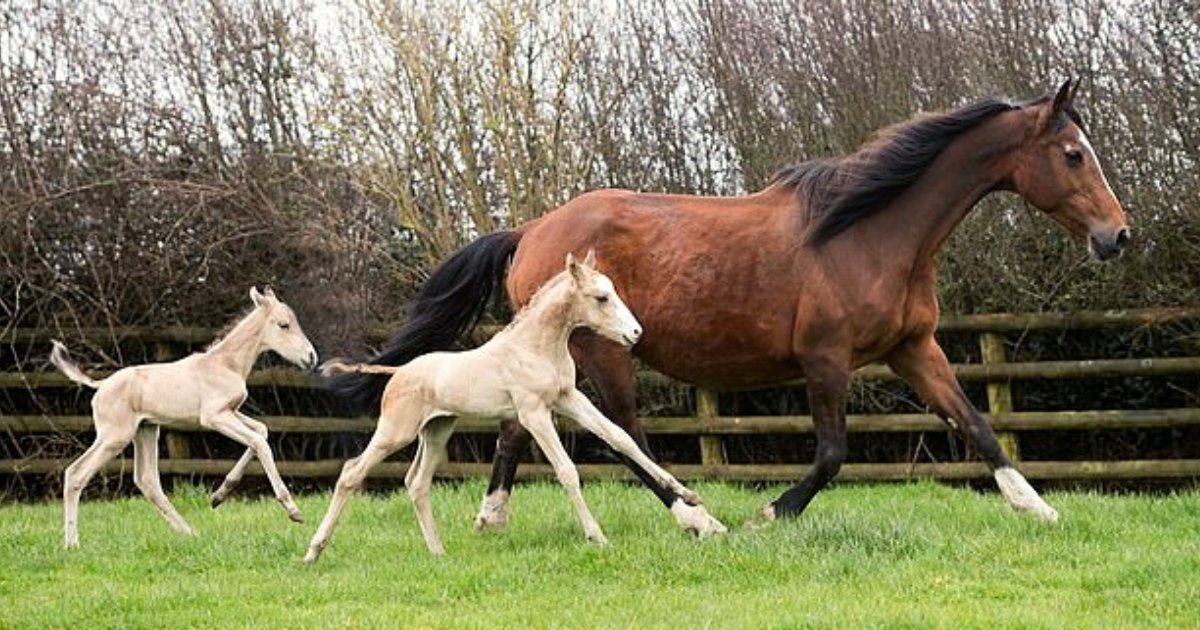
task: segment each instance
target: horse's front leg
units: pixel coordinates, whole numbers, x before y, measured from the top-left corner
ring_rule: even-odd
[[[759,518],[763,520],[772,520],[779,517],[795,517],[801,514],[817,493],[835,477],[847,456],[847,440],[845,420],[846,391],[850,373],[848,362],[835,355],[827,356],[808,356],[802,363],[807,384],[807,392],[816,435],[817,445],[814,463],[807,475],[798,483],[786,491],[775,501],[764,508]],[[748,525],[755,526],[758,521],[751,521]]]
[[[1014,509],[1029,513],[1047,522],[1055,522],[1058,518],[1058,512],[1046,503],[1014,467],[999,443],[990,425],[965,395],[944,353],[930,333],[917,338],[897,348],[887,359],[893,370],[911,384],[924,401],[944,420],[959,432],[968,442],[974,446],[991,469],[996,482],[1005,498]]]

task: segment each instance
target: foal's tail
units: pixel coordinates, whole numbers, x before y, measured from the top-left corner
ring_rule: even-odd
[[[337,374],[359,373],[374,374],[393,374],[400,369],[398,366],[392,366],[356,363],[346,363],[339,359],[332,359],[321,365],[318,369],[319,373],[326,378],[330,378]]]
[[[499,231],[482,236],[457,252],[435,269],[410,304],[406,321],[396,335],[386,343],[383,351],[369,360],[369,364],[380,366],[398,366],[428,352],[451,349],[460,338],[474,327],[493,297],[501,292],[511,259],[523,234],[517,231]],[[329,384],[333,391],[352,400],[364,411],[377,409],[388,379],[381,374],[364,370],[336,375]]]
[[[70,360],[68,353],[64,345],[60,342],[56,340],[51,340],[52,344],[52,348],[49,359],[66,377],[72,381],[89,387],[94,389],[100,387],[102,381],[97,381],[90,378],[77,366]]]

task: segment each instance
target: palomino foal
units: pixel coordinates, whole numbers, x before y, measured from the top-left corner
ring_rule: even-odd
[[[385,391],[377,430],[362,455],[347,462],[337,483],[333,499],[304,559],[313,563],[325,547],[352,491],[359,488],[371,468],[420,436],[419,448],[405,480],[427,547],[434,554],[445,553],[432,516],[429,499],[432,476],[445,457],[445,448],[458,416],[470,416],[515,419],[531,433],[553,467],[574,506],[588,540],[604,544],[605,537],[582,497],[578,473],[559,439],[552,421],[552,411],[571,418],[632,460],[661,483],[677,492],[690,505],[698,504],[700,498],[642,452],[629,435],[609,420],[577,389],[575,365],[568,350],[568,338],[574,329],[584,327],[625,346],[632,346],[641,335],[641,326],[616,293],[612,281],[594,269],[594,252],[590,252],[581,265],[568,253],[565,269],[545,284],[512,323],[483,346],[465,352],[437,352],[423,355],[400,367],[330,363],[324,369],[326,375],[337,372],[363,372],[392,374]]]
[[[78,547],[77,514],[81,492],[96,472],[134,441],[134,482],[176,531],[188,535],[194,532],[168,500],[161,487],[158,466],[158,426],[200,426],[217,431],[245,445],[258,458],[271,483],[274,493],[293,521],[302,522],[302,515],[279,475],[266,439],[268,427],[238,411],[247,396],[245,381],[259,355],[270,349],[306,370],[317,364],[317,353],[301,329],[292,309],[277,299],[269,287],[262,293],[251,287],[250,295],[255,307],[205,351],[177,361],[123,368],[99,382],[90,378],[69,360],[65,347],[56,340],[49,360],[71,380],[97,390],[91,401],[96,435],[93,445],[66,469],[64,481],[65,543],[67,547]],[[234,468],[219,493],[233,486],[244,471],[248,456]],[[220,500],[214,494],[214,506]]]

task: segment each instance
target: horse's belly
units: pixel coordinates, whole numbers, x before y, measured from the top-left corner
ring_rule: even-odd
[[[739,389],[765,387],[800,378],[802,373],[794,361],[767,350],[736,343],[724,343],[709,336],[698,335],[688,338],[653,338],[635,346],[634,354],[655,370],[681,381],[722,389]]]

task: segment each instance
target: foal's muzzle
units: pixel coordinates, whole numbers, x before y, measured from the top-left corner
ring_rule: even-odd
[[[1117,257],[1127,245],[1131,238],[1131,233],[1129,227],[1122,227],[1110,235],[1101,237],[1093,233],[1088,238],[1089,249],[1094,256],[1101,260],[1108,260]]]

